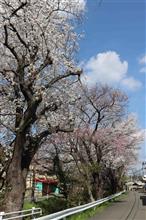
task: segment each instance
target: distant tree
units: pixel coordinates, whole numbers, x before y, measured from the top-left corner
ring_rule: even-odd
[[[78,132],[79,136],[78,149],[74,152],[79,151],[78,155],[83,157],[84,159],[83,163],[85,164],[87,173],[90,177],[90,183],[92,187],[92,191],[95,199],[103,197],[104,193],[106,192],[105,188],[107,187],[109,177],[111,182],[110,187],[114,193],[123,187],[123,178],[129,166],[136,161],[138,154],[138,150],[140,145],[143,140],[143,132],[139,130],[136,124],[135,118],[131,116],[131,117],[127,118],[121,122],[116,123],[114,126],[115,127],[99,129],[93,134],[92,128]],[[111,176],[107,173],[110,172]]]

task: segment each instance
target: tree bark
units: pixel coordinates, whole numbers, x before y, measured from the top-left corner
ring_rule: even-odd
[[[23,167],[22,169],[22,153],[25,141],[25,134],[23,133],[18,133],[16,137],[14,148],[14,150],[11,162],[9,166],[6,178],[6,191],[4,199],[2,204],[3,204],[1,208],[2,211],[9,212],[22,210],[24,198],[26,187],[26,179],[28,171],[28,167]]]
[[[35,202],[35,169],[34,167],[32,171],[33,175],[32,180],[32,184],[31,197],[31,202]]]
[[[89,197],[90,202],[94,202],[95,200],[93,196],[91,188],[89,183],[86,183],[86,185]]]
[[[103,198],[103,186],[102,179],[100,175],[101,174],[95,173],[92,174],[93,180],[93,191],[92,189],[95,200]]]

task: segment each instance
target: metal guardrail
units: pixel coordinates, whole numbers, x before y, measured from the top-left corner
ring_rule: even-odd
[[[115,198],[119,196],[126,191],[122,191],[122,192],[117,193],[108,197],[101,199],[98,200],[84,205],[82,205],[75,207],[71,208],[61,211],[45,216],[35,219],[38,220],[57,220],[64,219],[68,216],[75,215],[73,214],[79,213],[86,210],[94,207],[110,200]]]
[[[25,210],[12,212],[7,213],[3,212],[0,212],[0,220],[6,220],[15,219],[23,217],[33,216],[32,217],[33,220],[36,216],[36,215],[40,214],[38,215],[42,215],[42,210],[43,209],[39,208],[32,207],[32,209]]]

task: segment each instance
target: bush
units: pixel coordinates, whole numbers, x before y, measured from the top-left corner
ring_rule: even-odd
[[[36,203],[29,202],[25,202],[23,206],[23,210],[32,209],[32,207],[38,208],[36,207],[38,207]]]
[[[37,202],[37,206],[41,208],[42,208],[43,214],[44,215],[45,215],[57,212],[63,210],[67,208],[67,203],[65,199],[59,198],[54,197],[54,198],[45,199],[45,200]]]

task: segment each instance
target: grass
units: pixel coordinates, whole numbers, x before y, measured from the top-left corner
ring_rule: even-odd
[[[110,205],[110,202],[107,202],[103,203],[103,204],[85,211],[78,214],[76,214],[72,216],[67,218],[69,220],[84,220],[88,219],[88,218],[93,216],[98,213],[102,212],[104,209]]]
[[[35,203],[29,202],[25,202],[23,207],[23,211],[24,210],[32,209],[32,207],[36,207],[37,209],[37,205]]]

